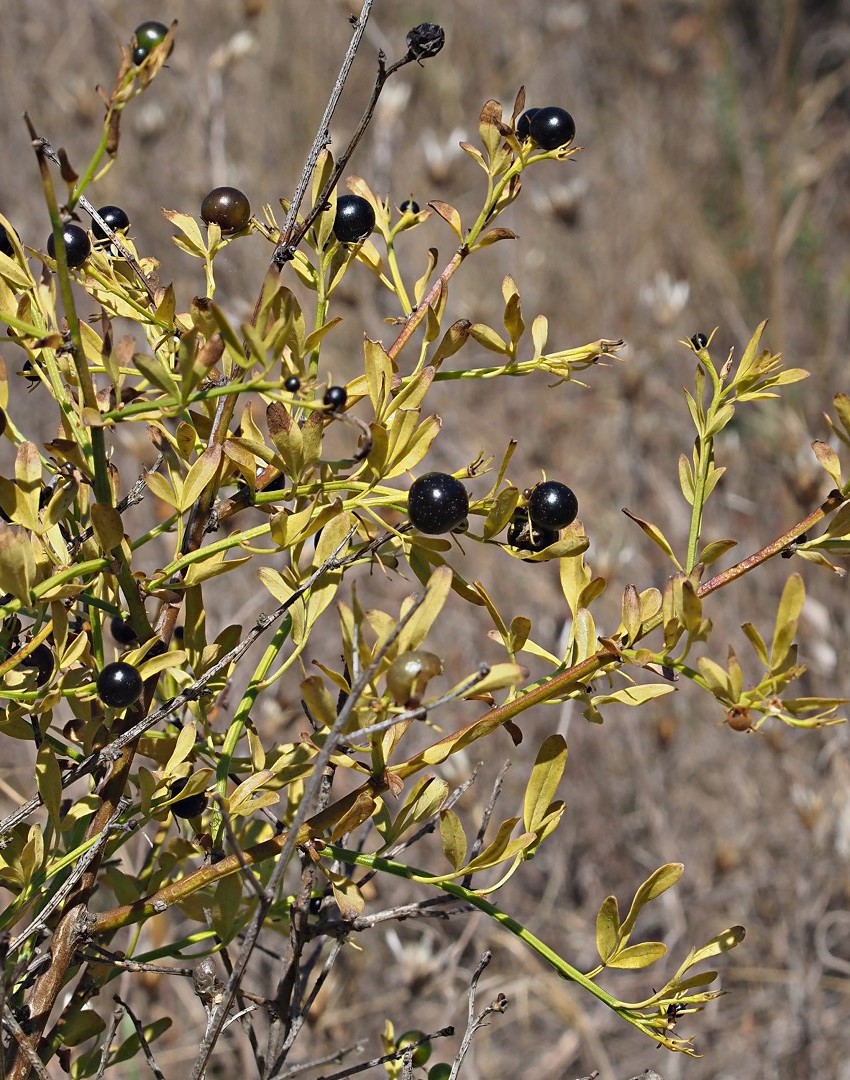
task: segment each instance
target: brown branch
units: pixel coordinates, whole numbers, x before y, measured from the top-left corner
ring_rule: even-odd
[[[716,575],[699,587],[696,593],[701,598],[731,583],[785,550],[805,533],[846,502],[846,498],[835,488],[817,509],[774,541],[726,570]]]

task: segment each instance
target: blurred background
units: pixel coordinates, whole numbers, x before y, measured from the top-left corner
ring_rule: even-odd
[[[760,320],[770,318],[765,343],[812,374],[773,405],[746,408],[718,441],[718,462],[728,467],[705,521],[704,539],[739,538],[723,567],[774,539],[818,504],[831,485],[810,452],[836,391],[846,392],[850,309],[850,4],[845,0],[531,0],[516,4],[467,0],[379,0],[331,131],[335,147],[344,145],[372,87],[377,49],[399,58],[408,28],[427,19],[445,26],[446,49],[420,70],[411,65],[390,82],[349,171],[392,200],[449,200],[468,218],[481,205],[483,176],[456,144],[477,139],[477,116],[485,99],[499,98],[508,114],[521,84],[531,105],[561,104],[576,117],[581,155],[529,171],[521,197],[502,221],[521,236],[470,260],[452,282],[448,316],[501,325],[501,279],[511,273],[520,289],[525,317],[549,316],[551,350],[622,336],[624,362],[588,372],[586,389],[545,379],[437,384],[429,400],[444,424],[428,465],[453,470],[519,439],[509,476],[521,489],[546,474],[575,488],[591,544],[587,561],[611,583],[596,623],[611,632],[625,585],[662,586],[669,568],[620,508],[657,522],[681,550],[689,518],[677,484],[677,459],[693,442],[682,391],[693,379],[693,356],[679,341],[718,327],[711,354],[739,353]],[[525,744],[489,746],[513,761],[497,810],[518,813],[531,759],[549,730],[565,731],[571,751],[563,791],[570,810],[558,834],[501,892],[499,902],[580,967],[593,966],[595,910],[610,892],[626,905],[639,882],[664,861],[684,861],[685,880],[650,908],[638,932],[669,944],[671,964],[610,983],[624,997],[642,997],[670,976],[688,949],[735,922],[748,927],[745,943],[719,963],[724,998],[677,1030],[695,1033],[702,1060],[668,1055],[548,972],[513,939],[474,915],[443,924],[401,923],[342,962],[312,1023],[309,1057],[364,1036],[374,1054],[386,1016],[400,1029],[464,1025],[468,978],[485,946],[495,953],[480,990],[482,1004],[504,991],[512,1005],[474,1040],[464,1078],[573,1078],[598,1069],[603,1080],[623,1080],[652,1066],[666,1079],[850,1077],[850,765],[845,727],[805,733],[767,726],[758,735],[732,732],[711,702],[681,684],[678,692],[639,712],[611,709],[600,729],[569,709],[543,708],[523,718]],[[124,113],[119,161],[88,197],[127,209],[138,251],[158,256],[184,310],[204,285],[197,265],[175,249],[161,207],[196,214],[205,191],[224,183],[244,188],[256,210],[291,194],[351,32],[347,17],[360,6],[332,0],[172,0],[5,0],[0,50],[0,207],[30,246],[43,249],[49,227],[22,113],[81,170],[97,144],[102,110],[95,88],[113,83],[120,47],[143,19],[179,20],[175,51],[152,89]],[[799,693],[849,697],[847,581],[803,562],[777,561],[707,603],[722,661],[726,639],[746,656],[740,622],[752,621],[768,636],[784,579],[792,568],[803,573],[808,595],[799,642],[808,669]],[[467,579],[486,582],[506,619],[525,613],[538,643],[556,651],[565,619],[556,566],[510,561],[498,548],[467,544],[454,563]],[[336,382],[357,374],[362,333],[392,341],[389,300],[358,267],[337,306],[345,321],[326,351]],[[169,1078],[185,1075],[203,1026],[203,1012],[187,988],[158,981],[149,1012],[182,1015],[157,1057]],[[261,236],[235,242],[218,263],[219,299],[237,319],[248,317],[270,253]],[[496,655],[480,612],[458,606],[440,630],[439,650],[454,674]],[[429,245],[447,261],[454,237],[437,217],[399,243],[409,282],[421,275]],[[227,610],[207,612],[211,624],[250,620],[266,603],[254,579],[233,577]],[[299,692],[290,684],[256,717],[269,741]],[[405,583],[384,586],[363,576],[361,597],[397,612]],[[490,760],[467,805],[484,807],[498,761]],[[49,439],[56,417],[38,414],[37,393],[28,400],[33,430]],[[473,366],[493,359],[470,343],[452,362]],[[32,764],[4,768],[8,782],[25,790]],[[245,1053],[236,1034],[218,1057]],[[17,401],[26,399],[24,381],[12,379]],[[336,659],[331,635],[321,660]]]

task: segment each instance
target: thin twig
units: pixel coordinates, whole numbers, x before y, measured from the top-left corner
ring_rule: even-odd
[[[456,701],[489,675],[491,669],[486,665],[482,664],[478,672],[471,676],[455,690],[427,704],[410,709],[352,733],[352,741],[383,732],[397,724],[414,720],[425,720],[430,712],[450,702]]]
[[[21,1052],[40,1080],[50,1080],[49,1074],[35,1050],[28,1042],[27,1037],[8,1004],[3,1005],[3,1023],[12,1034]]]
[[[293,1065],[287,1070],[272,1078],[272,1080],[290,1080],[301,1073],[314,1069],[322,1065],[340,1061],[345,1057],[353,1053],[359,1053],[365,1048],[366,1042],[364,1040],[349,1046],[341,1048],[335,1052],[314,1060]]]
[[[403,1049],[375,1058],[352,1067],[327,1076],[320,1076],[316,1080],[340,1080],[383,1064],[387,1062],[402,1059],[406,1053],[425,1043],[441,1037],[451,1037],[454,1033],[454,1027],[448,1026],[434,1033],[426,1035],[419,1041]],[[283,1074],[272,1078],[272,1080],[284,1080]]]
[[[494,783],[490,798],[482,816],[482,820],[469,854],[469,861],[473,861],[482,849],[485,834],[497,800],[499,796],[504,778],[511,765],[511,761],[505,761],[500,770]],[[462,882],[464,888],[470,888],[472,875],[467,875]]]
[[[150,1068],[157,1080],[165,1080],[165,1077],[157,1064],[150,1046],[144,1032],[144,1028],[141,1022],[136,1016],[130,1006],[117,995],[113,995],[113,1000],[118,1004],[122,1006],[129,1017],[134,1027],[138,1037],[143,1054]]]
[[[118,1027],[125,1014],[124,1006],[119,1004],[111,1013],[109,1022],[102,1036],[102,1048],[101,1057],[98,1069],[93,1080],[101,1080],[107,1067],[112,1041],[115,1036]]]
[[[49,917],[65,900],[69,896],[92,862],[98,858],[114,830],[118,817],[130,806],[130,800],[125,798],[120,800],[104,829],[90,848],[80,856],[68,877],[50,898],[39,913],[25,929],[10,943],[9,950],[14,952],[34,933],[44,925]]]
[[[419,596],[400,620],[389,640],[353,687],[350,695],[327,735],[323,746],[313,764],[313,770],[266,887],[266,898],[259,902],[220,1002],[214,1010],[188,1080],[200,1080],[247,965],[271,904],[270,897],[274,896],[281,884],[298,841],[301,826],[306,820],[322,782],[323,771],[336,749],[345,728],[357,703],[386,652],[406,624],[424,601],[424,596]]]
[[[294,193],[282,232],[282,240],[275,252],[290,243],[300,207],[321,152],[330,143],[329,125],[340,99],[352,65],[364,34],[374,0],[364,0],[363,6],[354,28],[353,34],[321,119],[312,145]]]
[[[132,253],[126,246],[121,239],[102,217],[85,195],[81,194],[77,198],[77,202],[92,218],[108,237],[131,268],[145,290],[152,305],[156,305],[155,292],[153,287]],[[61,159],[48,141],[42,137],[38,137],[38,148],[57,166],[62,167]]]
[[[481,1027],[485,1025],[487,1018],[494,1012],[503,1013],[508,1006],[508,1000],[501,992],[493,1002],[477,1015],[475,1013],[475,1000],[478,983],[484,971],[492,959],[491,951],[486,951],[482,955],[470,981],[470,988],[468,994],[468,1011],[467,1028],[465,1032],[459,1049],[452,1064],[452,1069],[449,1080],[456,1080],[462,1063],[467,1053],[473,1037]]]
[[[294,252],[308,231],[326,207],[328,198],[339,182],[343,172],[372,120],[377,103],[386,82],[398,70],[416,58],[409,52],[387,68],[384,52],[378,52],[378,71],[371,97],[349,142],[336,161],[327,181],[299,227],[295,230],[294,202],[287,216],[281,240],[273,253],[272,264],[279,268],[292,259]]]
[[[291,1047],[302,1027],[318,995],[325,983],[343,945],[343,941],[334,941],[327,957],[308,995],[292,1018],[289,1030],[281,1047],[280,1055],[284,1056]]]
[[[261,900],[266,896],[262,884],[246,861],[242,852],[241,847],[235,835],[225,801],[220,795],[216,795],[214,799],[221,815],[223,826],[232,849],[240,863],[244,876],[257,897]]]
[[[146,468],[137,479],[125,497],[116,504],[115,509],[120,514],[129,508],[141,502],[145,498],[146,490],[145,477],[158,471],[165,457],[160,453],[156,460],[150,468]],[[94,534],[93,526],[89,526],[70,540],[68,544],[69,553],[73,556],[77,554],[84,543],[91,539]]]

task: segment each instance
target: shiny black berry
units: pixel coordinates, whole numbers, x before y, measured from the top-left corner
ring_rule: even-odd
[[[420,206],[414,199],[406,199],[401,204],[399,208],[401,213],[405,213],[418,214],[420,211]]]
[[[42,642],[22,661],[22,666],[37,668],[36,684],[40,686],[47,682],[54,670],[54,659],[53,652],[46,643]]]
[[[223,234],[230,234],[244,230],[250,221],[251,211],[249,200],[241,190],[226,185],[214,189],[205,196],[202,202],[200,216],[207,225],[214,223],[219,225]]]
[[[566,145],[572,141],[576,132],[575,123],[572,116],[564,109],[554,106],[548,106],[537,110],[529,123],[529,134],[536,145],[545,150],[552,150]]]
[[[76,268],[82,265],[91,254],[91,243],[87,232],[79,226],[73,223],[66,223],[63,227],[63,236],[65,244],[67,263],[70,268]],[[55,249],[54,240],[52,232],[47,241],[47,251],[51,258],[55,258]]]
[[[117,708],[124,708],[134,703],[140,697],[143,687],[143,681],[137,669],[126,662],[118,661],[106,665],[101,672],[97,680],[97,694],[106,706]]]
[[[129,217],[122,208],[112,205],[108,205],[100,208],[97,212],[107,225],[115,232],[125,231],[130,225]],[[108,235],[101,227],[97,221],[92,219],[92,233],[96,241],[105,241],[109,239]]]
[[[708,337],[703,333],[696,333],[689,339],[696,350],[704,349],[708,343]]]
[[[408,500],[408,515],[415,528],[426,534],[439,534],[451,531],[463,522],[467,515],[469,507],[468,495],[462,483],[450,475],[438,472],[431,472],[415,480],[409,489]]]
[[[531,108],[522,113],[518,118],[516,124],[516,133],[521,142],[530,136],[530,122],[540,110],[539,108]]]
[[[134,34],[135,46],[132,57],[134,64],[138,65],[142,63],[154,47],[161,43],[165,38],[168,32],[168,27],[160,22],[152,21],[145,21],[137,27]]]
[[[535,486],[528,499],[527,513],[533,524],[540,529],[560,530],[572,523],[578,514],[578,502],[573,490],[558,481],[545,481]]]
[[[366,199],[356,195],[343,195],[338,198],[334,223],[334,232],[338,240],[342,243],[357,243],[367,238],[371,233],[375,225],[375,214],[373,208]]]
[[[6,227],[0,224],[0,251],[10,257],[14,257],[14,249],[10,240]]]
[[[130,645],[135,643],[138,639],[135,631],[130,623],[125,621],[119,616],[113,616],[110,621],[110,632],[114,640],[121,645]]]
[[[206,810],[208,803],[208,798],[202,791],[170,804],[169,808],[175,816],[183,818],[191,818],[199,816]],[[170,785],[170,794],[173,796],[178,794],[184,789],[188,782],[188,778],[178,778]]]
[[[557,531],[547,528],[542,528],[530,522],[526,511],[519,511],[514,516],[508,529],[507,542],[510,546],[520,550],[535,553],[541,551],[555,543],[559,538]]]
[[[284,382],[284,387],[287,392],[296,393],[300,390],[301,384],[300,377],[291,374]]]
[[[341,386],[330,386],[323,397],[323,404],[329,407],[332,411],[336,412],[343,409],[347,401],[347,392],[345,388]]]

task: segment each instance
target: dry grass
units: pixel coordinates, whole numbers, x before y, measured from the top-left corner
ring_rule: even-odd
[[[628,339],[625,365],[589,373],[590,388],[548,387],[544,379],[478,384],[464,396],[450,383],[434,396],[445,423],[434,465],[462,466],[482,447],[498,454],[508,435],[521,440],[511,474],[522,487],[545,469],[575,486],[592,543],[590,561],[612,581],[611,625],[624,584],[661,584],[666,570],[619,508],[656,520],[680,543],[688,524],[676,492],[676,459],[690,441],[681,391],[694,365],[676,339],[719,325],[716,352],[741,346],[759,319],[770,316],[769,343],[813,376],[778,407],[751,409],[717,448],[730,467],[705,532],[741,537],[741,551],[754,550],[788,527],[828,490],[807,446],[826,432],[821,414],[846,381],[850,304],[850,26],[847,0],[767,0],[728,5],[714,0],[529,0],[522,4],[377,2],[374,25],[332,131],[342,141],[370,84],[375,47],[398,53],[407,27],[428,17],[446,26],[448,46],[424,71],[405,72],[388,95],[353,169],[396,200],[442,198],[469,212],[479,198],[477,169],[452,151],[462,133],[473,134],[480,105],[490,96],[509,103],[522,83],[531,103],[562,103],[575,114],[584,153],[573,163],[534,170],[510,221],[521,242],[498,245],[459,277],[449,304],[454,314],[499,324],[499,280],[510,272],[520,285],[527,314],[547,313],[553,341],[567,346],[607,336]],[[536,961],[476,916],[444,924],[406,924],[344,957],[309,1036],[311,1054],[365,1036],[374,1052],[385,1015],[402,1028],[463,1024],[465,983],[483,947],[495,950],[481,993],[506,992],[512,1009],[478,1037],[463,1076],[560,1080],[599,1069],[604,1080],[620,1080],[653,1065],[666,1079],[848,1077],[850,981],[850,796],[847,731],[739,735],[718,723],[723,718],[686,688],[671,701],[591,727],[568,710],[540,710],[522,721],[529,738],[517,754],[500,804],[506,815],[518,805],[527,773],[524,751],[556,726],[569,735],[568,820],[547,849],[505,889],[500,901],[580,965],[592,963],[594,910],[610,891],[624,901],[647,872],[664,861],[683,860],[687,877],[644,932],[664,937],[674,957],[731,922],[747,925],[747,941],[721,965],[727,997],[682,1029],[697,1033],[701,1062],[669,1057],[540,969]],[[251,19],[234,0],[156,5],[100,0],[6,0],[0,51],[2,209],[32,246],[42,245],[48,230],[21,113],[81,163],[94,145],[99,117],[93,85],[111,80],[117,46],[143,17],[179,17],[179,42],[166,74],[126,121],[120,161],[91,198],[128,209],[140,251],[158,251],[185,304],[198,288],[158,208],[193,210],[208,187],[227,182],[246,188],[255,207],[289,193],[348,36],[345,3],[268,3]],[[809,597],[801,654],[810,664],[805,691],[848,696],[846,584],[803,566]],[[466,576],[489,582],[503,612],[531,615],[542,644],[555,645],[565,617],[554,567],[504,563],[497,551],[471,551],[459,563]],[[185,1075],[204,1019],[187,987],[160,980],[138,989],[141,1014],[180,1017],[160,1060],[168,1078]],[[741,646],[740,622],[750,618],[767,631],[787,564],[781,563],[711,601],[707,613]],[[346,343],[384,334],[382,301],[366,281],[352,296],[333,369],[344,377],[356,368]],[[261,279],[267,253],[257,237],[232,247],[223,292],[232,311],[245,314]],[[460,610],[441,647],[450,667],[463,671],[487,653],[482,625]],[[234,1035],[210,1076],[230,1076],[237,1061],[253,1076],[242,1036]],[[449,251],[452,237],[436,220],[410,261],[417,271],[428,243]],[[21,791],[30,783],[29,764],[2,772]],[[245,53],[216,70],[220,50],[245,45]],[[253,974],[252,990],[273,976],[266,959]],[[253,612],[253,583],[244,579],[245,621]],[[363,581],[364,601],[381,596],[381,583]],[[298,688],[282,687],[279,705],[291,704]],[[487,801],[484,779],[469,801]],[[677,297],[664,280],[687,285]],[[129,1065],[115,1077],[142,1075]],[[232,609],[208,617],[232,621]]]

